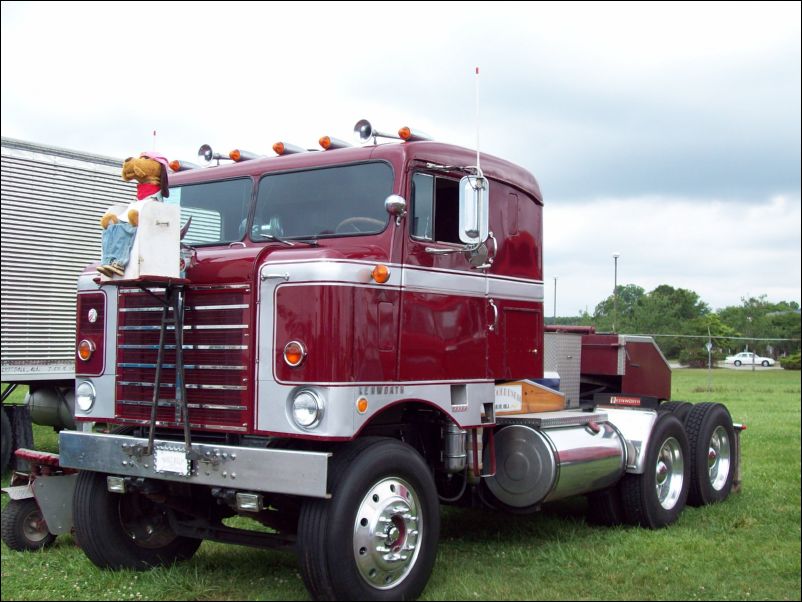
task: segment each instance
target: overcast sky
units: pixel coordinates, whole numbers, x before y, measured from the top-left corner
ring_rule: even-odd
[[[558,316],[590,310],[613,290],[613,252],[619,252],[618,282],[652,289],[662,283],[694,290],[714,309],[739,304],[742,297],[766,295],[770,301],[800,300],[800,87],[800,3],[788,3],[468,3],[228,3],[2,3],[2,136],[122,158],[154,147],[170,158],[194,159],[202,142],[222,152],[238,147],[266,154],[279,139],[310,147],[324,134],[350,139],[353,124],[364,116],[386,132],[411,124],[443,141],[474,147],[476,140],[474,67],[480,66],[481,150],[515,161],[536,175],[544,194],[546,313],[551,316],[556,275]]]

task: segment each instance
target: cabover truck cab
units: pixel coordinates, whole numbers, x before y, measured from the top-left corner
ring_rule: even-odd
[[[687,500],[700,504],[723,499],[731,489],[737,461],[735,430],[724,406],[672,403],[659,410],[658,399],[633,391],[610,391],[573,409],[544,373],[542,197],[533,175],[506,161],[483,154],[479,171],[474,151],[421,139],[404,142],[288,154],[172,174],[168,203],[179,206],[186,233],[181,277],[105,282],[90,266],[79,280],[77,343],[83,351],[76,368],[76,421],[118,424],[110,435],[87,430],[61,434],[61,465],[80,469],[74,497],[75,533],[85,553],[98,567],[140,569],[190,558],[203,540],[296,549],[305,584],[313,597],[324,599],[411,599],[421,593],[433,568],[439,539],[439,504],[479,504],[519,514],[537,510],[543,502],[580,494],[588,494],[591,519],[606,523],[629,522],[657,528],[674,521]],[[238,514],[270,527],[270,532],[229,527],[223,522]]]

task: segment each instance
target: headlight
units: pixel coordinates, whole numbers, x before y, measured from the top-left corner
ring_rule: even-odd
[[[292,404],[292,413],[293,419],[300,428],[305,429],[312,429],[318,425],[323,415],[323,404],[322,400],[318,394],[309,390],[302,390],[295,395]]]
[[[89,412],[95,401],[96,395],[96,391],[92,383],[88,381],[81,381],[76,388],[76,403],[79,409],[84,412]]]

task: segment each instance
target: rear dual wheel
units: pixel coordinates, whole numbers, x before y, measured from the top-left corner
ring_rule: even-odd
[[[685,505],[688,495],[691,474],[689,458],[690,450],[685,428],[677,417],[670,413],[659,414],[649,439],[642,474],[627,474],[621,482],[621,498],[625,522],[649,528],[659,528],[664,527],[676,521]]]
[[[699,506],[724,501],[731,492],[736,464],[735,449],[735,433],[731,417],[726,407],[718,403],[701,403],[694,406],[687,418],[686,427],[690,444],[691,485],[688,497],[688,505]]]

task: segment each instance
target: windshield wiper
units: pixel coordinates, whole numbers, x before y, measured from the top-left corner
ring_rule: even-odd
[[[295,246],[295,242],[301,242],[307,244],[311,246],[318,246],[318,243],[316,239],[305,239],[299,238],[291,240],[279,237],[272,234],[261,233],[256,235],[258,237],[262,239],[279,242],[284,244],[288,246]]]

